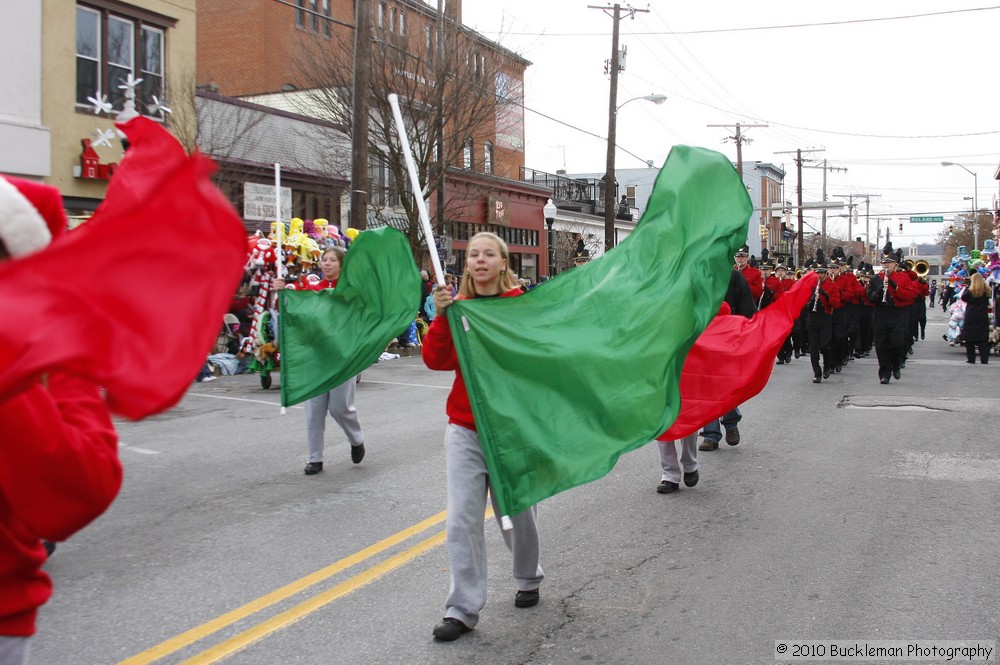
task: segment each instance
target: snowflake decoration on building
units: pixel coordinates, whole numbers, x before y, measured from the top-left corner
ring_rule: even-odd
[[[91,145],[95,147],[102,145],[107,145],[108,147],[112,147],[112,140],[116,137],[115,131],[111,129],[103,130],[98,129],[95,134],[95,138]]]

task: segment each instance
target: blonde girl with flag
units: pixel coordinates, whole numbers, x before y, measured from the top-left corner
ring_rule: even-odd
[[[476,626],[487,596],[487,564],[484,525],[487,491],[490,497],[498,523],[501,513],[490,489],[490,480],[476,428],[469,398],[459,364],[446,312],[455,299],[447,286],[437,286],[433,292],[437,313],[423,341],[422,356],[427,367],[434,370],[455,371],[455,380],[447,401],[446,410],[449,421],[445,436],[447,475],[447,540],[451,582],[443,621],[434,627],[432,636],[441,641],[453,641]],[[457,299],[512,297],[524,294],[511,277],[507,245],[496,234],[477,233],[469,242],[466,252],[466,267],[460,283]],[[511,518],[513,529],[501,533],[513,557],[513,571],[517,586],[514,603],[516,607],[525,608],[537,605],[539,598],[538,588],[545,574],[540,566],[536,506],[532,507]]]

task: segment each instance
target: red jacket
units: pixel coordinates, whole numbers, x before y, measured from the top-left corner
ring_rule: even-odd
[[[473,413],[459,364],[447,316],[443,315],[439,312],[432,322],[422,341],[422,357],[428,369],[445,371],[455,370],[455,379],[446,403],[446,412],[451,423],[476,431]],[[519,287],[500,295],[500,297],[517,297],[524,293]]]
[[[864,291],[854,274],[847,272],[838,276],[835,281],[841,291],[841,299],[843,304],[856,304],[861,302]]]
[[[41,540],[62,541],[81,529],[107,509],[121,486],[122,470],[117,455],[117,437],[106,405],[96,386],[70,375],[53,373],[49,375],[47,386],[36,384],[0,405],[0,636],[28,636],[34,633],[37,608],[47,601],[51,593],[51,581],[41,568],[47,557]]]
[[[828,314],[832,314],[834,310],[842,307],[841,297],[841,293],[835,281],[831,279],[822,279],[820,283],[820,301],[824,311]]]
[[[760,301],[761,296],[763,292],[763,282],[760,270],[749,265],[748,262],[741,271],[734,263],[734,270],[740,270],[745,278],[749,286],[755,304]]]

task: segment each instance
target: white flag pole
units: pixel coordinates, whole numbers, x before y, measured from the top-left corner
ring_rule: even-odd
[[[437,283],[440,287],[445,285],[443,274],[436,246],[433,241],[433,235],[425,200],[419,193],[423,191],[420,185],[398,103],[398,96],[393,93],[388,95],[388,100],[392,109],[394,119],[414,194],[418,207],[419,215],[435,274]],[[501,519],[501,526],[503,530],[508,531],[512,529],[512,522],[509,516],[503,515]]]
[[[445,285],[442,269],[436,246],[433,240],[433,234],[426,203],[421,194],[422,190],[418,177],[410,146],[403,122],[398,101],[398,96],[394,93],[388,95],[388,100],[392,109],[394,119],[410,179],[411,185],[419,212],[419,217],[429,252],[437,284],[441,287]]]
[[[277,268],[276,273],[279,278],[284,276],[283,239],[283,227],[281,215],[281,168],[279,163],[274,163],[275,187],[275,199],[276,211],[275,215],[276,223],[276,240],[277,246],[275,249]]]
[[[280,163],[274,163],[275,183],[275,199],[276,211],[275,215],[276,223],[276,246],[275,250],[276,262],[276,272],[278,278],[284,278],[283,235],[283,225],[281,215],[281,170]],[[286,407],[281,406],[280,411],[281,415],[287,414]],[[276,290],[274,294],[276,304],[278,295]]]

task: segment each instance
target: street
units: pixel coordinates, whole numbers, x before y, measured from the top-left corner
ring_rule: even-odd
[[[774,663],[776,640],[998,640],[1000,575],[1000,456],[996,432],[999,356],[988,366],[966,364],[964,350],[942,341],[948,319],[939,308],[930,308],[926,339],[918,342],[900,381],[879,385],[874,352],[816,386],[806,357],[775,368],[766,390],[744,406],[740,445],[700,453],[701,482],[667,496],[654,492],[661,475],[655,445],[625,455],[609,476],[544,501],[538,510],[545,577],[538,607],[515,609],[509,558],[493,520],[487,523],[490,568],[489,599],[478,628],[454,643],[435,643],[430,630],[441,617],[449,582],[445,536],[444,405],[453,374],[428,371],[418,356],[385,361],[366,370],[357,389],[357,407],[366,435],[367,457],[354,466],[342,431],[328,418],[324,473],[306,477],[305,415],[300,405],[280,414],[278,386],[263,391],[256,375],[229,376],[193,386],[177,408],[141,423],[117,421],[126,482],[110,511],[58,549],[46,566],[54,581],[54,597],[40,611],[31,665],[194,664],[284,665],[434,663]]]

